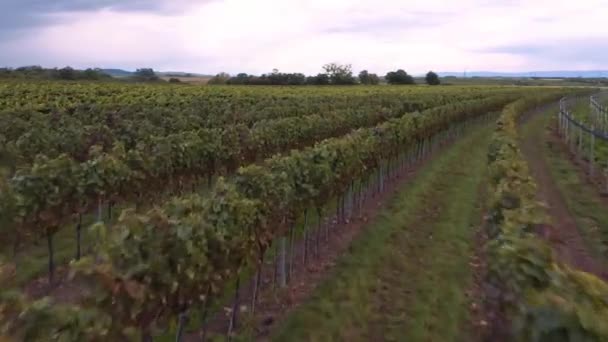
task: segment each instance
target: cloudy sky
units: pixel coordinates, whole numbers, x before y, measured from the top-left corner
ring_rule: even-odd
[[[398,68],[414,73],[421,73],[431,69],[441,71],[484,70],[503,71],[608,69],[608,0],[460,0],[456,1],[424,0],[0,0],[0,66],[41,65],[51,67],[113,67],[129,69],[152,67],[158,70],[176,70],[206,73],[229,72],[264,73],[276,68],[286,72],[318,73],[322,65],[329,62],[350,63],[356,71],[363,69],[381,73]]]

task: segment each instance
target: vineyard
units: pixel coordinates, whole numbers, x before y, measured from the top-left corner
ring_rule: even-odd
[[[292,87],[2,81],[0,91],[0,340],[14,341],[249,340],[429,340],[463,339],[496,337],[526,341],[607,341],[608,288],[603,260],[588,268],[562,256],[546,234],[553,224],[521,148],[520,126],[529,112],[537,111],[564,140],[555,140],[587,162],[582,167],[597,177],[608,167],[608,147],[594,139],[608,128],[605,108],[593,89],[452,86],[440,87],[408,86]],[[435,323],[446,326],[445,335],[427,336]],[[561,107],[546,115],[541,109],[562,99]],[[586,100],[586,108],[565,102],[578,97]]]

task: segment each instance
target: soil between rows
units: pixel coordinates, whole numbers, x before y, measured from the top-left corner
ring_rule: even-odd
[[[533,176],[538,186],[538,200],[544,203],[551,220],[551,225],[545,228],[543,234],[552,246],[560,260],[575,268],[595,275],[604,279],[608,279],[608,271],[604,267],[601,262],[597,260],[589,250],[579,230],[575,217],[570,211],[564,198],[551,174],[551,170],[544,155],[543,145],[549,141],[553,144],[561,144],[554,136],[550,137],[545,131],[544,121],[540,122],[535,116],[542,115],[547,115],[545,108],[531,112],[530,120],[520,127],[530,126],[521,136],[521,148]]]

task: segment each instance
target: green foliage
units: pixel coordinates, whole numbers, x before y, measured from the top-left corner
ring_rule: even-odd
[[[143,214],[130,210],[125,211],[111,228],[99,224],[96,228],[100,237],[97,249],[98,258],[84,258],[73,265],[73,278],[88,285],[92,294],[81,299],[79,305],[85,308],[94,307],[111,318],[107,330],[110,335],[137,330],[147,334],[164,325],[177,314],[195,306],[200,306],[214,296],[248,264],[257,263],[271,241],[285,233],[285,222],[310,206],[322,207],[328,199],[343,193],[353,180],[366,177],[385,159],[394,158],[398,152],[448,127],[451,123],[465,120],[498,108],[511,99],[514,95],[500,95],[488,98],[456,102],[418,113],[395,118],[373,128],[357,130],[341,138],[328,139],[314,146],[270,159],[260,165],[239,169],[231,182],[220,179],[209,197],[186,196],[170,200]],[[92,199],[100,196],[113,197],[123,189],[132,189],[133,176],[155,172],[180,172],[196,165],[207,165],[205,154],[216,148],[195,134],[190,144],[195,150],[187,153],[182,144],[174,145],[171,140],[158,140],[154,153],[135,154],[118,146],[110,154],[98,148],[91,152],[92,158],[81,171],[65,156],[52,163],[42,162],[34,168],[25,185],[33,191],[18,191],[22,194],[31,194],[32,203],[24,201],[18,202],[28,213],[24,217],[41,217],[35,213],[48,210],[54,215],[44,220],[56,219],[61,211],[54,210],[78,199],[78,204],[88,192]],[[233,127],[217,136],[227,150],[220,150],[217,159],[230,162],[241,148],[239,128]],[[47,203],[34,189],[41,189],[40,194],[53,193],[64,197],[64,202],[53,198]],[[49,331],[53,326],[41,325],[40,330]],[[168,156],[180,156],[175,165]],[[40,175],[49,173],[43,182]]]
[[[111,318],[94,308],[87,308],[68,305],[63,305],[55,303],[48,297],[33,301],[26,299],[22,294],[12,291],[8,291],[1,294],[0,303],[0,321],[5,322],[0,328],[0,340],[45,341],[105,341],[109,339],[134,338],[132,330],[128,329],[116,332],[110,331]]]
[[[95,80],[112,79],[110,75],[106,74],[99,69],[93,69],[89,68],[85,70],[77,70],[68,66],[61,69],[45,69],[39,66],[28,66],[24,67],[20,67],[15,69],[9,68],[0,68],[0,78],[9,79],[26,79],[49,80]]]
[[[328,75],[323,73],[320,73],[316,76],[310,76],[306,78],[306,84],[311,85],[329,85],[330,83],[330,79]]]
[[[137,326],[149,326],[153,323],[145,318],[156,317],[155,322],[163,322],[166,313],[168,318],[197,303],[193,298],[205,298],[209,288],[218,289],[246,265],[257,262],[272,240],[284,234],[286,228],[276,222],[283,222],[311,204],[320,208],[334,195],[343,193],[351,182],[368,174],[382,158],[389,158],[398,147],[405,148],[417,141],[412,136],[424,139],[441,129],[438,122],[444,122],[443,127],[454,121],[445,117],[465,119],[501,105],[504,99],[447,105],[444,109],[417,115],[429,119],[420,121],[407,117],[381,125],[381,130],[360,130],[338,139],[330,139],[315,146],[270,159],[260,166],[251,166],[238,170],[233,183],[220,179],[209,198],[189,197],[173,200],[143,215],[126,210],[111,231],[103,228],[103,234],[110,243],[102,245],[103,255],[109,266],[101,268],[125,285],[121,296],[117,296],[116,284],[105,289],[106,293],[114,293],[110,302],[114,304],[104,310],[117,311],[112,317],[124,317],[120,322]],[[136,293],[145,295],[145,300],[129,296],[128,286],[139,288]],[[94,283],[103,284],[108,282],[98,279]],[[137,317],[129,322],[128,317]]]
[[[135,71],[132,77],[134,80],[141,81],[158,81],[159,79],[155,72],[152,68],[140,68]]]
[[[55,229],[72,214],[89,210],[101,200],[126,201],[138,195],[156,198],[164,191],[183,188],[183,184],[194,183],[201,177],[226,173],[235,176],[229,180],[220,178],[208,197],[184,196],[166,201],[155,201],[156,207],[144,213],[126,209],[112,228],[98,224],[94,229],[100,237],[97,249],[98,258],[84,258],[72,266],[72,276],[92,290],[76,303],[80,309],[96,308],[109,318],[108,337],[138,330],[145,335],[185,310],[207,303],[214,296],[246,266],[257,262],[274,239],[284,235],[287,221],[311,206],[323,207],[329,199],[343,194],[354,180],[363,179],[375,172],[380,165],[452,125],[498,109],[521,94],[519,89],[440,89],[428,94],[424,90],[382,89],[361,87],[354,90],[310,88],[302,92],[291,89],[207,87],[201,92],[200,87],[165,87],[149,85],[132,89],[126,86],[77,89],[75,99],[64,99],[49,110],[49,104],[34,96],[31,108],[12,98],[8,112],[0,114],[0,132],[8,142],[6,150],[19,162],[19,171],[9,179],[0,197],[0,211],[9,215],[11,224],[7,231],[34,238],[37,234]],[[115,101],[128,108],[116,115],[103,105]],[[82,99],[102,98],[100,106],[73,104],[83,103]],[[39,140],[31,146],[17,137],[25,133]],[[75,132],[89,130],[95,133],[80,138]],[[21,94],[31,89],[18,87],[10,90]],[[53,330],[53,325],[41,325],[40,329]],[[65,146],[54,144],[62,140],[69,141]],[[241,164],[257,164],[240,169]]]
[[[366,70],[362,70],[359,74],[358,78],[360,83],[366,85],[378,85],[380,80],[377,74],[371,74]]]
[[[240,73],[233,77],[228,78],[225,83],[233,85],[286,85],[293,86],[306,84],[306,75],[299,73],[280,73],[276,69],[270,74],[263,74],[260,76],[249,75],[245,73]],[[217,84],[216,82],[211,84]]]
[[[521,309],[522,313],[514,323],[516,334],[528,341],[605,341],[608,337],[608,327],[605,322],[608,315],[608,285],[601,280],[587,273],[574,271],[564,266],[555,266],[548,271],[550,276],[546,289],[531,291],[525,295],[525,301]]]
[[[430,71],[426,74],[425,79],[426,83],[429,85],[438,85],[441,83],[439,77],[435,72]]]
[[[60,79],[69,80],[75,80],[76,78],[76,74],[74,69],[68,66],[68,67],[63,68],[58,71],[58,75]]]
[[[350,85],[355,84],[355,79],[353,75],[352,68],[351,64],[344,65],[340,65],[336,63],[330,63],[323,66],[324,71],[329,77],[330,83],[334,85]]]
[[[230,75],[228,73],[222,72],[211,78],[207,83],[207,84],[212,85],[218,85],[227,84],[228,80],[230,79]]]
[[[388,72],[385,77],[387,83],[395,85],[410,85],[415,84],[414,78],[402,69],[398,69],[400,70]]]
[[[489,281],[503,292],[499,302],[508,309],[513,321],[513,332],[515,340],[532,341],[604,341],[608,339],[608,327],[605,323],[608,319],[608,284],[592,275],[573,270],[558,261],[547,244],[533,233],[536,227],[547,222],[540,204],[536,202],[536,187],[519,149],[516,122],[519,116],[527,109],[558,98],[564,92],[559,90],[542,96],[529,96],[506,106],[497,123],[497,127],[488,156],[492,188],[491,209],[489,224],[492,241],[489,245],[490,262]]]
[[[232,172],[242,165],[292,149],[311,145],[320,140],[344,134],[353,129],[368,127],[400,117],[409,112],[449,102],[456,98],[466,105],[473,105],[481,93],[462,94],[446,96],[440,94],[425,97],[424,93],[416,93],[416,101],[406,101],[389,90],[385,96],[374,97],[370,100],[365,91],[359,96],[348,96],[342,105],[331,105],[323,115],[288,116],[249,123],[251,119],[239,119],[242,123],[203,129],[204,122],[190,122],[196,117],[185,115],[178,121],[164,121],[164,115],[156,116],[147,111],[147,121],[135,122],[141,118],[138,114],[131,119],[123,116],[101,115],[103,124],[91,125],[71,119],[66,115],[66,122],[60,125],[54,124],[54,114],[46,116],[41,113],[23,117],[8,115],[0,117],[7,125],[2,127],[2,133],[10,139],[6,150],[19,164],[19,171],[7,180],[4,191],[0,194],[0,210],[9,213],[5,218],[11,223],[21,226],[19,234],[34,238],[45,230],[37,231],[41,226],[53,230],[72,214],[83,212],[96,206],[100,200],[120,201],[146,195],[153,198],[168,189],[177,188],[202,176],[212,176],[224,170]],[[399,141],[410,133],[397,134],[389,130],[382,152],[396,154]],[[157,121],[181,131],[155,135],[156,125],[151,124]],[[448,105],[432,109],[420,120],[430,120],[452,106]],[[93,129],[94,135],[73,140],[73,131]],[[498,89],[489,101],[501,101],[513,95]],[[90,146],[90,140],[102,134],[105,140]],[[314,96],[310,101],[316,106],[321,109],[322,100]],[[382,124],[374,131],[378,134],[392,126]],[[271,117],[275,115],[263,110],[257,118]],[[39,140],[16,138],[20,134]],[[297,97],[287,103],[292,104],[302,99]],[[65,147],[55,144],[66,141]],[[339,153],[353,153],[347,149]],[[443,118],[440,125],[448,124]],[[320,154],[317,159],[326,158]],[[247,97],[248,101],[256,99]]]

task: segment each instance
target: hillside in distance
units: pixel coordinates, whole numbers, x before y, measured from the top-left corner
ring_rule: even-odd
[[[463,71],[459,72],[451,71],[438,72],[440,77],[485,77],[522,78],[538,77],[543,78],[608,78],[608,70],[556,70],[554,71],[534,71],[512,72],[484,71]],[[181,71],[156,71],[157,75],[169,77],[210,77],[215,76],[210,74]],[[134,72],[122,69],[112,68],[100,69],[105,73],[115,77],[125,77],[132,76]]]
[[[473,71],[451,72],[441,72],[438,74],[442,77],[450,76],[461,77],[466,74],[466,77],[494,77],[517,78],[539,77],[544,78],[575,78],[579,77],[584,78],[601,78],[608,77],[608,70],[583,70],[579,71],[571,70],[557,70],[555,71],[540,71],[518,72],[505,72],[483,71]]]
[[[156,71],[156,74],[161,77],[207,77],[211,77],[214,75],[208,75],[204,74],[187,72],[177,71]],[[101,69],[101,71],[113,77],[124,77],[133,76],[134,71],[130,71],[122,69],[110,68],[105,69]]]

